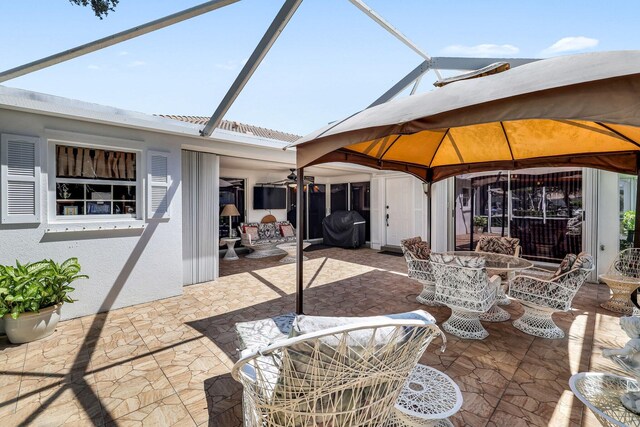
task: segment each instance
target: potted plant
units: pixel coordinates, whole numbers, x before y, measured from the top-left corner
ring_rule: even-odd
[[[59,264],[52,260],[45,260],[23,265],[16,261],[16,266],[0,266],[0,315],[3,319],[7,336],[12,343],[24,343],[43,338],[53,333],[60,318],[60,310],[63,303],[74,301],[68,294],[75,289],[69,286],[73,281],[89,276],[79,274],[81,268],[76,258],[71,258]]]
[[[633,240],[635,229],[635,218],[636,212],[631,210],[624,212],[622,220],[622,228],[626,231],[627,235],[627,242],[633,242]]]
[[[473,233],[480,234],[484,231],[488,224],[488,220],[487,217],[481,216],[475,216],[473,220],[474,231],[475,232]]]

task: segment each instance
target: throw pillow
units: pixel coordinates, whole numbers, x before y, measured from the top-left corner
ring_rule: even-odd
[[[568,272],[572,269],[577,257],[575,254],[570,253],[565,256],[560,265],[556,271],[551,278],[552,280]]]
[[[594,264],[594,261],[592,256],[588,253],[583,251],[579,253],[572,267],[572,269],[577,269],[575,268],[584,269],[588,269],[586,270],[593,268]]]
[[[258,227],[258,234],[261,239],[272,239],[276,238],[279,233],[280,235],[279,230],[276,230],[275,223],[261,223]]]
[[[290,224],[282,224],[284,225],[280,225],[280,232],[282,237],[291,237],[295,236],[295,231],[292,225]]]
[[[243,226],[243,232],[249,236],[251,241],[255,241],[259,239],[258,232],[258,227],[254,226],[245,226],[247,225]]]

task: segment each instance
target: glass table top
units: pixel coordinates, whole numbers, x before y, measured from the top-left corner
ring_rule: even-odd
[[[513,271],[526,269],[532,267],[534,263],[522,258],[518,258],[508,255],[498,254],[486,252],[466,251],[450,251],[445,254],[460,256],[481,257],[485,259],[485,268],[493,270]]]

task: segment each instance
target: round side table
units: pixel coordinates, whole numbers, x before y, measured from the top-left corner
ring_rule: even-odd
[[[631,302],[630,298],[633,291],[640,286],[640,278],[634,278],[615,274],[605,273],[607,274],[602,274],[598,277],[611,289],[611,297],[609,301],[601,304],[601,307],[610,311],[627,315],[632,315],[634,310],[634,306]]]
[[[224,257],[223,256],[223,260],[227,261],[231,261],[238,260],[239,258],[236,253],[234,247],[236,242],[242,240],[239,238],[235,238],[230,237],[226,238],[221,238],[220,241],[221,244],[226,244],[227,246],[227,251]]]
[[[575,374],[570,378],[569,385],[572,391],[577,398],[591,410],[603,426],[620,427],[636,427],[640,425],[640,417],[625,408],[620,401],[620,396],[626,392],[635,391],[640,391],[640,388],[636,380],[629,378],[605,373],[583,372]]]
[[[459,387],[449,376],[433,368],[424,365],[418,364],[411,373],[402,390],[395,405],[395,409],[386,427],[405,426],[446,426],[453,425],[446,418],[456,413],[461,408],[463,401]]]

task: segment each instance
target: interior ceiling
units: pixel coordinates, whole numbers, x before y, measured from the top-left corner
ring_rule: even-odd
[[[220,167],[226,169],[235,169],[257,171],[262,171],[272,176],[276,179],[284,178],[291,173],[290,169],[295,168],[295,164],[273,162],[235,157],[225,156],[220,156]],[[351,174],[380,172],[372,168],[353,164],[341,163],[331,163],[320,166],[312,166],[305,169],[304,175],[310,176],[323,177],[341,176]]]

